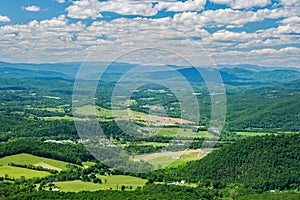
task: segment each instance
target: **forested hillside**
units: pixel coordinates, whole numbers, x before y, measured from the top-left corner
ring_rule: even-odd
[[[300,134],[288,134],[276,136],[272,135],[261,137],[254,137],[241,140],[213,152],[206,157],[200,160],[191,162],[181,167],[167,171],[160,172],[167,175],[164,177],[169,180],[187,180],[190,182],[204,183],[208,181],[214,182],[222,187],[229,183],[238,183],[254,189],[259,189],[265,191],[275,189],[291,189],[299,188],[300,178],[300,173],[299,169],[300,163]]]

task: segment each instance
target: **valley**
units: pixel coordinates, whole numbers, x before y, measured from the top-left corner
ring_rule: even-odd
[[[171,190],[173,194],[181,190],[195,190],[197,194],[216,196],[218,191],[229,198],[233,190],[232,185],[243,189],[234,189],[241,198],[248,195],[248,190],[266,192],[273,189],[284,191],[299,191],[298,182],[291,178],[279,185],[274,182],[262,182],[259,187],[257,180],[249,181],[246,185],[243,170],[248,170],[248,160],[254,157],[245,158],[246,164],[236,163],[242,170],[241,174],[232,174],[221,161],[223,156],[229,160],[233,151],[240,158],[250,154],[243,149],[252,148],[255,157],[266,156],[253,146],[243,147],[240,141],[252,144],[255,140],[257,145],[262,141],[261,148],[273,137],[283,141],[287,137],[295,137],[292,141],[296,142],[299,137],[300,124],[298,100],[300,96],[299,85],[300,76],[297,72],[289,74],[295,80],[280,82],[269,77],[264,79],[261,72],[255,72],[262,83],[252,82],[242,83],[246,72],[238,69],[223,69],[227,91],[227,116],[225,127],[219,132],[218,128],[210,126],[211,98],[204,83],[197,81],[191,71],[183,69],[182,74],[192,81],[196,96],[200,106],[200,121],[195,121],[187,114],[181,119],[181,105],[173,92],[159,85],[146,85],[134,91],[130,100],[122,101],[122,109],[111,107],[110,97],[116,83],[105,80],[96,90],[95,105],[83,105],[72,107],[72,95],[73,79],[69,75],[55,72],[33,72],[28,69],[7,68],[6,70],[19,75],[11,78],[0,76],[0,101],[0,180],[1,187],[15,189],[24,187],[30,190],[28,185],[40,194],[55,195],[55,191],[62,195],[66,192],[73,192],[80,195],[87,191],[93,195],[97,191],[104,194],[117,195],[146,194],[153,187],[158,191],[165,187]],[[115,161],[126,170],[124,171],[105,165],[110,158],[97,159],[97,156],[87,150],[87,141],[92,142],[94,148],[105,144],[106,149],[110,148],[126,152],[126,156]],[[77,122],[90,123],[91,117],[95,117],[108,141],[103,142],[99,136],[86,139],[79,136],[75,126]],[[271,174],[272,166],[267,165],[254,167],[258,172],[267,173],[276,180]],[[149,171],[148,173],[138,173],[126,171],[131,168]],[[277,164],[280,169],[286,164],[283,155]],[[299,146],[295,143],[290,144],[296,148],[288,155],[295,156]],[[287,77],[285,73],[278,70],[271,73]],[[105,75],[115,81],[116,73]],[[282,178],[286,172],[277,171],[278,177]],[[220,171],[211,171],[208,166],[210,164]],[[216,174],[220,176],[217,180],[213,178]],[[288,170],[298,170],[293,166]],[[256,174],[250,169],[249,174]],[[262,170],[267,166],[269,171]],[[164,195],[159,192],[155,195]],[[225,171],[220,170],[223,166]],[[165,76],[163,72],[160,76]]]

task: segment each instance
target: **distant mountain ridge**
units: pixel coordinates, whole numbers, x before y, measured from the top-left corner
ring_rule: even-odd
[[[218,70],[222,77],[225,84],[232,85],[260,85],[284,82],[289,82],[300,79],[300,69],[296,68],[271,68],[245,64],[243,65],[220,65],[214,70]],[[39,64],[17,63],[0,62],[0,68],[3,73],[4,68],[18,71],[23,70],[32,70],[33,72],[31,76],[29,71],[23,75],[34,77],[56,76],[61,78],[72,79],[74,80],[82,64],[78,62],[70,63]],[[157,79],[166,80],[172,77],[178,76],[178,73],[185,77],[189,82],[204,82],[204,79],[201,77],[196,69],[191,67],[169,66],[175,70],[151,72],[148,77],[151,79]],[[93,79],[98,77],[98,75],[94,68],[99,67],[103,69],[108,66],[106,73],[109,74],[123,74],[129,71],[136,66],[135,64],[121,63],[95,62],[93,63],[83,63],[87,76]],[[198,68],[200,72],[208,68]],[[6,76],[2,74],[1,76]],[[116,78],[112,80],[116,80]]]

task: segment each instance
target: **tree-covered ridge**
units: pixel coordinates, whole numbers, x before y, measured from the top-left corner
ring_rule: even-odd
[[[191,162],[178,168],[168,171],[164,171],[166,179],[173,180],[186,180],[190,182],[194,182],[203,183],[209,181],[215,181],[221,184],[232,183],[238,183],[256,189],[265,190],[279,189],[281,190],[285,189],[300,188],[300,134],[285,134],[277,136],[272,135],[260,137],[247,138],[223,147],[219,150],[213,152],[206,157],[200,160]]]
[[[300,117],[299,113],[300,103],[299,99],[300,97],[300,93],[291,92],[293,96],[288,96],[283,99],[278,99],[280,100],[270,102],[258,103],[254,100],[253,104],[246,108],[237,108],[241,104],[237,102],[235,110],[228,115],[228,129],[233,131],[250,130],[266,130],[274,132],[283,131],[287,131],[296,132],[300,131]]]

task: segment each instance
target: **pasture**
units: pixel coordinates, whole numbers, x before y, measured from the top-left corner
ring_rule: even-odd
[[[63,192],[74,192],[87,191],[108,190],[106,189],[110,188],[113,190],[121,190],[121,186],[124,186],[128,188],[125,190],[135,190],[138,186],[142,187],[146,184],[147,180],[139,178],[129,176],[119,175],[113,175],[111,176],[97,176],[102,180],[102,184],[98,184],[90,182],[76,181],[52,182]]]
[[[194,130],[198,128],[194,127],[196,128],[170,128],[166,127],[162,128],[151,127],[146,129],[149,130],[150,134],[153,134],[161,136],[172,137],[179,137],[198,138],[213,138],[214,136],[206,131],[201,131],[197,132]]]
[[[44,168],[57,170],[59,171],[63,169],[66,169],[66,167],[69,163],[52,159],[35,156],[30,154],[22,153],[23,154],[11,155],[13,156],[8,156],[1,158],[0,159],[0,165],[5,166],[11,163],[26,165],[31,165],[40,166]]]
[[[28,179],[30,178],[39,177],[44,177],[51,174],[49,172],[33,170],[24,168],[17,167],[5,165],[4,166],[0,166],[0,176],[3,177],[7,175],[11,178],[19,178],[22,176],[23,176]]]
[[[234,132],[238,135],[243,136],[261,136],[275,134],[276,136],[276,133],[264,132]]]
[[[173,152],[164,152],[148,154],[138,155],[132,158],[135,161],[143,161],[148,162],[154,166],[154,167],[158,168],[163,167],[161,168],[168,167],[176,167],[190,161],[197,160],[202,158],[207,155],[204,151],[203,151],[199,149],[195,150],[189,150]]]
[[[72,192],[89,191],[96,191],[102,189],[102,184],[96,184],[91,182],[75,181],[66,181],[62,182],[53,182],[59,189],[60,187],[60,191],[65,192]]]
[[[133,191],[135,189],[139,186],[141,187],[144,186],[146,184],[147,180],[135,177],[122,175],[112,175],[110,176],[98,176],[98,178],[100,178],[102,182],[103,189],[112,188],[113,190],[117,190],[118,188],[120,191],[122,185],[129,187],[131,186]]]

